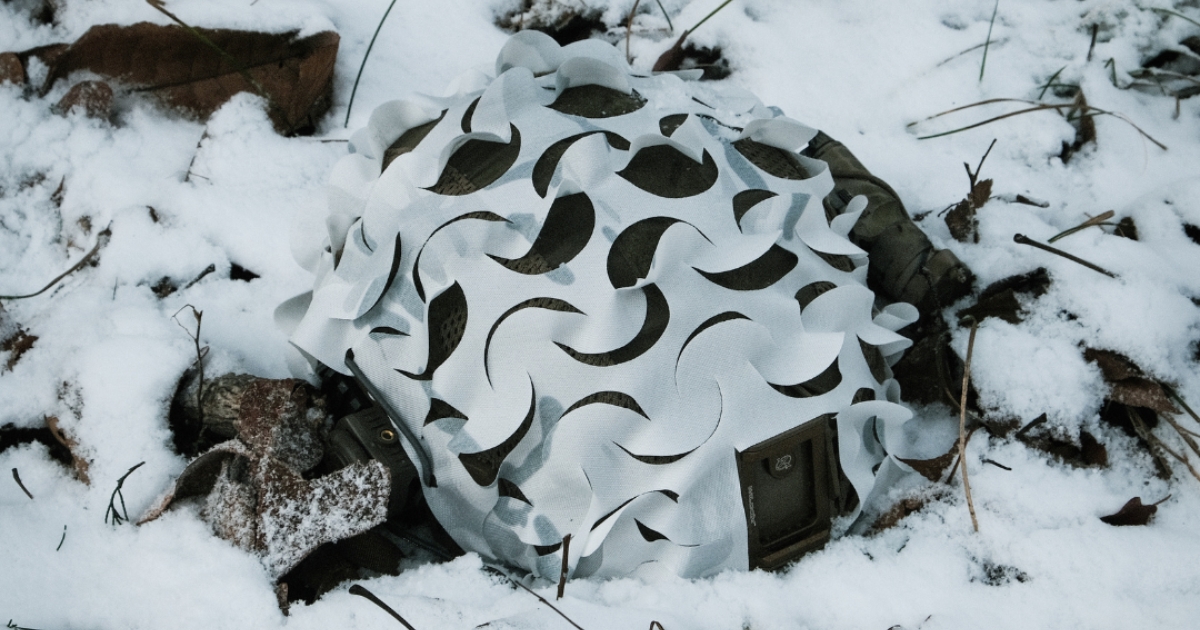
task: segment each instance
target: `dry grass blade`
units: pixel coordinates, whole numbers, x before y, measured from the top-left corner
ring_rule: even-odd
[[[107,229],[100,234],[96,244],[91,251],[90,251],[73,266],[53,279],[41,289],[31,294],[14,296],[0,295],[0,300],[9,299],[7,300],[25,299],[35,297],[43,293],[51,288],[60,281],[69,275],[80,269],[92,259],[107,242],[111,232]]]
[[[955,134],[1019,115],[1038,111],[1053,110],[1062,113],[1073,108],[1080,110],[1080,106],[1073,102],[1063,103],[1041,103],[1024,99],[1004,98],[993,98],[958,107],[935,114],[922,120],[909,123],[906,127],[911,127],[949,114],[973,108],[991,104],[1009,102],[1029,104],[1031,107],[993,117],[983,121],[948,131],[918,137],[919,140],[936,138]],[[1109,115],[1117,118],[1129,125],[1145,138],[1163,150],[1168,150],[1168,147],[1151,136],[1122,114],[1108,111],[1089,105],[1081,106],[1088,116],[1101,115]]]
[[[365,53],[353,86],[347,109],[346,117],[344,123],[344,128],[348,127],[351,112],[358,85],[364,70],[368,58],[383,25],[395,4],[397,0],[392,0],[379,22]]]
[[[564,613],[544,598],[526,586],[518,580],[510,576],[506,573],[501,572],[510,582],[528,592],[559,615],[565,620],[578,630],[585,630],[576,623]]]
[[[958,448],[959,452],[959,458],[966,497],[974,531],[978,532],[979,528],[969,482],[965,453],[967,436],[965,427],[966,409],[973,349],[978,323],[974,318],[970,318],[971,328],[965,361],[963,382],[960,405],[960,419]]]
[[[635,0],[635,1],[628,15],[625,43],[625,53],[627,62],[632,63],[632,58],[630,52],[630,44],[632,29],[632,24],[634,16],[640,3],[640,0]]]
[[[1048,239],[1047,243],[1052,243],[1072,234],[1083,230],[1089,227],[1103,225],[1116,214],[1113,210],[1109,210],[1078,225],[1062,232]]]
[[[400,615],[366,588],[354,583],[347,592],[367,599],[389,614],[398,621],[408,630],[415,630],[415,628],[411,625]]]
[[[989,29],[985,40],[980,72],[979,81],[982,82],[984,75],[988,51],[990,46],[994,24],[998,11],[999,0],[996,0],[994,6],[993,13],[989,22]]]
[[[24,485],[19,475],[18,469],[15,466],[12,470],[12,475],[14,480],[21,489],[28,497],[31,501],[35,498],[30,492]]]
[[[1174,11],[1166,9],[1154,7],[1148,7],[1148,10],[1180,18],[1197,26],[1200,27],[1200,22]]]

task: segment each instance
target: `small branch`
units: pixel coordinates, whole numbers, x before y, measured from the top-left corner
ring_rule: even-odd
[[[1093,217],[1074,227],[1059,233],[1046,242],[1053,243],[1058,240],[1089,227],[1098,226],[1103,224],[1115,215],[1114,211],[1110,210]]]
[[[1058,249],[1032,240],[1021,234],[1015,234],[1013,240],[1018,243],[1028,245],[1060,256],[1115,279],[1117,276],[1101,267]]]
[[[1002,469],[1006,471],[1012,471],[1012,468],[1001,464],[993,460],[985,458],[986,459],[982,459],[983,463],[992,465]]]
[[[96,245],[81,259],[69,269],[53,279],[45,286],[37,292],[25,295],[12,296],[0,295],[0,300],[6,299],[10,300],[23,299],[35,297],[43,293],[51,288],[60,281],[69,275],[80,269],[92,259],[107,242],[111,233],[107,228],[99,234]]]
[[[192,305],[186,304],[177,311],[172,317],[194,342],[196,357],[195,363],[198,371],[197,396],[196,400],[198,420],[202,431],[205,427],[204,422],[203,400],[204,382],[204,373],[203,360],[207,353],[207,347],[202,349],[199,342],[201,330],[203,311],[199,311]],[[177,318],[178,314],[186,308],[190,308],[197,323],[197,328],[194,335]]]
[[[964,373],[960,407],[959,446],[959,458],[966,497],[974,530],[978,532],[979,528],[970,488],[965,453],[966,441],[965,418],[973,349],[978,323],[975,319],[971,317],[971,328],[964,368]]]
[[[133,472],[145,464],[145,462],[141,462],[128,470],[123,476],[118,479],[116,487],[110,497],[110,503],[105,515],[105,523],[108,523],[110,514],[114,525],[118,525],[129,520],[122,491],[123,483]],[[121,506],[121,511],[119,514],[115,506],[115,501],[119,498]]]
[[[353,584],[348,591],[351,594],[363,597],[367,599],[389,614],[398,621],[408,630],[415,630],[415,628],[411,625],[401,616],[366,588],[358,584]]]
[[[640,0],[635,0],[633,6],[628,15],[627,24],[627,29],[625,41],[625,50],[627,62],[632,64],[632,58],[630,54],[630,44],[632,29],[632,24],[634,16],[640,3]]]
[[[15,481],[24,493],[28,496],[31,501],[35,498],[30,492],[24,485],[21,480],[19,476],[18,470],[15,466],[12,470],[12,475]]]
[[[552,604],[519,581],[513,578],[506,573],[501,573],[512,583],[528,592],[563,618],[574,627],[578,630],[584,630],[580,626]]]
[[[396,0],[392,0],[382,17],[374,33],[362,60],[352,91],[348,104],[346,117],[344,123],[344,128],[348,127],[348,125],[356,92],[368,58],[385,21],[396,3]],[[521,15],[523,21],[523,12]],[[521,30],[520,26],[517,30]]]
[[[561,600],[564,595],[566,583],[568,578],[569,562],[569,547],[571,539],[571,534],[567,534],[563,539],[562,548],[562,561],[560,579],[558,584],[557,595],[556,599]]]

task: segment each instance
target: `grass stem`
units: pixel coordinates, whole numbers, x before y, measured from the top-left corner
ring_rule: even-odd
[[[687,34],[691,34],[704,23],[728,5],[733,0],[725,0],[724,2],[712,11],[692,27],[686,31]]]
[[[968,343],[967,354],[965,360],[963,382],[960,405],[960,418],[958,448],[958,454],[967,502],[975,533],[979,531],[979,527],[969,483],[965,452],[967,437],[965,425],[967,401],[969,388],[971,365],[974,345],[978,323],[974,318],[970,318],[971,329]]]
[[[20,479],[18,470],[15,466],[12,470],[12,475],[14,480],[24,493],[28,496],[31,501],[35,498],[30,492],[24,485],[21,479]]]
[[[367,589],[358,584],[354,584],[349,588],[348,593],[359,596],[367,599],[389,614],[403,625],[408,630],[414,630],[416,629],[401,616],[380,599]]]
[[[994,6],[993,13],[990,20],[988,33],[985,41],[979,78],[979,81],[982,82],[986,65],[987,56],[990,45],[994,24],[998,11],[999,0],[996,0]]]
[[[1114,211],[1110,210],[1091,218],[1076,226],[1063,231],[1047,240],[1047,243],[1053,243],[1060,239],[1090,227],[1102,225],[1116,214]]]
[[[344,128],[348,127],[348,125],[356,92],[368,58],[385,21],[396,3],[396,0],[392,0],[379,22],[365,53],[356,77],[350,98],[348,103],[346,117],[344,123]]]

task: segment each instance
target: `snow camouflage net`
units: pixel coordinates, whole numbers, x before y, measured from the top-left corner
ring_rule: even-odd
[[[914,307],[898,303],[873,312],[874,295],[865,286],[867,255],[845,238],[866,204],[857,197],[842,215],[828,219],[821,203],[834,184],[825,164],[798,154],[816,132],[764,106],[748,92],[696,83],[685,73],[636,76],[616,48],[595,40],[561,46],[539,32],[513,35],[496,61],[495,78],[480,70],[460,78],[448,97],[379,106],[332,174],[328,217],[301,219],[293,238],[299,260],[316,274],[315,289],[280,306],[279,318],[309,362],[319,361],[345,374],[358,369],[407,436],[405,450],[422,472],[422,490],[436,518],[464,549],[554,579],[560,571],[565,536],[571,575],[624,575],[654,565],[688,578],[748,566],[748,528],[755,525],[754,495],[742,496],[737,453],[813,421],[837,423],[841,464],[860,498],[901,464],[890,456],[908,417],[888,367],[911,342],[894,332],[917,318]]]

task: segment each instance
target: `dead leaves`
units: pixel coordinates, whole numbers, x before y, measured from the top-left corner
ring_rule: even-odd
[[[304,383],[295,379],[273,380],[231,374],[216,380],[225,385],[207,388],[202,402],[212,415],[212,427],[226,427],[237,437],[217,445],[194,460],[140,522],[154,520],[179,500],[199,496],[203,504],[202,514],[218,535],[262,556],[263,562],[276,578],[285,574],[319,546],[360,534],[385,521],[391,488],[390,474],[381,462],[355,463],[325,476],[310,480],[303,475],[320,463],[326,419],[322,399],[312,399]]]
[[[268,102],[268,113],[278,132],[287,135],[313,132],[319,119],[330,107],[339,35],[328,31],[298,39],[295,33],[266,33],[220,29],[193,29],[216,46],[224,55],[182,27],[140,23],[128,26],[100,25],[91,28],[73,44],[50,46],[0,58],[0,81],[15,57],[24,70],[30,57],[37,57],[48,66],[47,77],[39,92],[44,95],[54,84],[80,71],[91,72],[140,92],[153,94],[165,104],[204,120],[234,95],[241,92],[259,92]]]
[[[1022,322],[1026,313],[1022,300],[1039,298],[1046,293],[1051,282],[1050,277],[1045,268],[1039,268],[1034,271],[1002,279],[990,285],[982,291],[975,305],[959,311],[956,315],[960,318],[973,317],[980,322],[988,317],[994,317],[1013,324]]]
[[[1084,358],[1098,366],[1105,380],[1111,387],[1108,398],[1113,401],[1132,407],[1141,407],[1151,409],[1158,413],[1179,414],[1180,410],[1174,405],[1160,383],[1146,377],[1144,371],[1127,358],[1115,352],[1089,348],[1084,351]]]
[[[978,223],[976,216],[976,211],[984,206],[991,197],[993,183],[991,179],[978,180],[978,175],[988,155],[997,141],[993,140],[973,173],[968,164],[964,162],[964,167],[969,178],[970,188],[966,197],[947,213],[945,220],[952,236],[960,242],[979,242]]]
[[[1100,517],[1101,521],[1114,526],[1140,526],[1147,525],[1151,517],[1156,513],[1158,505],[1170,498],[1170,495],[1155,503],[1147,505],[1143,504],[1140,497],[1135,497],[1131,499],[1116,513],[1106,516]]]

